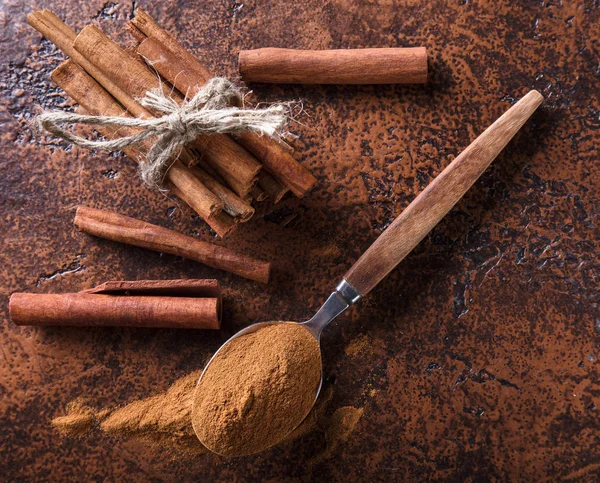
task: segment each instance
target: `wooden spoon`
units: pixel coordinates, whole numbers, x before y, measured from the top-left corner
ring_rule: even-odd
[[[542,95],[534,90],[526,95],[487,129],[437,176],[389,226],[350,269],[319,311],[309,320],[301,323],[319,342],[322,329],[336,317],[367,294],[419,243],[462,197],[514,136],[543,101]],[[282,428],[281,421],[263,420],[260,425],[271,435],[276,434],[277,438],[270,437],[268,444],[262,446],[259,439],[252,446],[254,452],[259,452],[282,440],[302,422],[312,407],[306,407],[304,411],[291,414]],[[240,337],[274,324],[298,324],[295,322],[264,322],[249,326],[230,338],[214,355],[206,366],[197,384],[192,413],[192,421],[199,406],[197,396],[201,390],[204,376],[225,347]],[[201,435],[214,428],[194,428],[201,442],[211,451],[229,456],[242,456],[250,452],[236,452],[235,448],[228,447],[226,451],[209,443]],[[263,410],[262,403],[266,405],[269,395],[265,393],[262,398],[255,395],[252,404],[257,411]],[[237,361],[238,367],[247,367],[249,362],[242,355]],[[322,382],[322,375],[321,380],[314,388],[314,401],[318,396]],[[288,397],[301,397],[291,385]],[[245,422],[242,417],[231,424],[241,424]],[[228,411],[228,407],[218,407],[219,410]],[[253,438],[254,434],[248,434],[246,440]],[[302,366],[294,369],[302,372]],[[232,425],[226,429],[232,432]]]

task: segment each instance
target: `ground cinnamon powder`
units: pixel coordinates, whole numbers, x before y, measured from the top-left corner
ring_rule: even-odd
[[[126,435],[137,438],[161,447],[172,447],[184,453],[199,454],[207,452],[194,433],[190,423],[193,390],[201,373],[196,371],[175,382],[165,393],[133,402],[121,408],[112,411],[100,424],[100,429],[109,434],[116,435]]]
[[[143,399],[134,401],[122,407],[97,409],[90,407],[86,401],[78,399],[69,403],[66,408],[66,414],[53,419],[52,423],[62,435],[70,437],[84,437],[94,430],[100,430],[119,438],[134,439],[173,453],[178,456],[193,457],[209,452],[197,438],[191,424],[192,400],[195,387],[201,371],[196,371],[179,379],[165,392]],[[326,447],[307,462],[310,464],[317,463],[332,456],[340,443],[346,440],[354,429],[363,412],[362,408],[342,407],[329,414],[328,408],[333,395],[333,389],[330,385],[323,390],[314,408],[298,427],[286,437],[284,441],[294,441],[314,431],[325,433]]]
[[[196,437],[192,424],[192,405],[195,387],[201,371],[195,371],[177,380],[167,391],[147,398],[134,401],[122,407],[111,406],[97,409],[93,407],[93,402],[80,399],[70,402],[66,408],[66,414],[57,417],[51,421],[61,434],[72,437],[83,437],[93,430],[100,430],[119,438],[133,438],[158,447],[169,450],[180,456],[194,457],[209,452]],[[355,428],[362,414],[363,409],[346,406],[339,408],[332,413],[328,408],[333,395],[333,388],[329,386],[324,388],[314,408],[298,427],[285,437],[285,441],[293,441],[313,431],[323,432],[326,439],[326,446],[307,463],[315,464],[332,456],[339,444],[347,439]]]
[[[79,399],[67,404],[67,414],[53,419],[52,423],[62,435],[74,437],[82,436],[94,429],[99,429],[107,433],[118,437],[122,436],[141,440],[151,445],[175,450],[179,453],[194,455],[206,453],[207,449],[201,444],[194,432],[191,423],[192,396],[201,371],[195,371],[176,381],[166,392],[147,398],[138,400],[119,408],[106,408],[99,410],[92,409]]]
[[[97,411],[86,405],[84,401],[80,399],[76,399],[67,405],[67,414],[56,418],[52,420],[52,424],[58,429],[61,434],[74,437],[78,437],[83,436],[99,424],[100,419],[111,412],[109,410]]]
[[[293,323],[277,323],[261,327],[257,331],[235,338],[221,350],[209,366],[195,392],[192,413],[192,423],[198,437],[211,451],[228,456],[240,456],[259,452],[285,439],[304,419],[312,407],[321,376],[321,356],[317,339],[302,325]]]
[[[325,435],[327,443],[325,450],[310,460],[310,463],[316,464],[332,456],[340,444],[348,439],[357,425],[363,413],[363,409],[349,406],[345,406],[337,409],[332,415],[328,424],[325,430]]]

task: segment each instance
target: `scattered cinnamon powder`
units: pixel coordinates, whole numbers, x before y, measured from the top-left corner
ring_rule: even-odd
[[[329,426],[326,432],[326,437],[328,442],[328,446],[337,445],[339,442],[346,441],[355,428],[363,413],[363,408],[358,408],[347,406],[336,410],[333,415]]]
[[[178,380],[164,393],[134,402],[118,409],[106,409],[96,410],[88,406],[80,398],[67,404],[67,414],[53,419],[52,423],[62,435],[70,437],[82,437],[97,428],[117,437],[137,439],[153,446],[174,451],[179,455],[192,457],[209,452],[197,438],[193,430],[191,419],[191,403],[195,386],[201,371],[196,371]],[[297,428],[292,431],[284,440],[290,442],[300,438],[314,431],[321,431],[326,434],[326,448],[310,462],[317,463],[332,456],[339,444],[348,438],[363,410],[350,407],[341,407],[328,417],[327,410],[333,396],[333,388],[329,386],[323,390],[313,409]]]
[[[166,393],[134,402],[113,412],[100,424],[100,428],[108,434],[119,435],[125,435],[138,438],[159,446],[175,447],[179,450],[196,454],[203,454],[206,450],[194,433],[191,424],[191,412],[193,391],[201,373],[197,371],[178,380],[170,387]]]
[[[347,440],[357,425],[363,413],[363,408],[356,408],[349,406],[338,408],[335,412],[334,411],[328,426],[325,431],[325,435],[327,443],[325,450],[309,462],[313,464],[317,463],[332,456],[339,444]]]
[[[202,371],[196,371],[176,381],[165,393],[137,401],[115,410],[107,409],[96,411],[77,400],[67,405],[67,415],[52,419],[52,424],[63,434],[69,436],[80,436],[97,427],[103,431],[112,435],[140,439],[152,445],[174,449],[181,452],[192,454],[201,454],[207,452],[194,433],[191,423],[191,412],[193,391]]]
[[[62,434],[75,437],[82,436],[88,432],[98,424],[98,412],[88,406],[81,400],[77,399],[67,405],[67,415],[55,418],[52,423],[59,431]]]
[[[192,423],[198,437],[212,451],[221,455],[238,456],[256,453],[281,441],[301,423],[312,408],[321,376],[321,356],[317,339],[302,325],[293,323],[277,323],[263,326],[256,331],[236,338],[223,347],[208,367],[195,392],[192,413]]]
[[[350,342],[344,349],[344,353],[348,356],[352,357],[358,354],[369,347],[371,343],[370,338],[365,334],[360,334],[352,340]]]

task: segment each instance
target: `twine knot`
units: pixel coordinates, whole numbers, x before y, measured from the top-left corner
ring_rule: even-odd
[[[185,123],[180,113],[176,113],[169,116],[171,119],[171,125],[176,133],[183,138],[189,136],[189,132]]]
[[[179,104],[165,94],[161,88],[146,92],[146,96],[139,100],[141,105],[160,115],[159,117],[145,119],[129,117],[111,116],[95,116],[64,112],[44,112],[37,117],[37,124],[42,129],[73,144],[90,149],[99,149],[115,151],[138,144],[149,138],[156,138],[139,169],[141,178],[148,184],[154,186],[162,186],[165,174],[180,150],[200,135],[234,133],[249,131],[271,136],[285,123],[288,105],[283,103],[274,104],[263,109],[244,109],[233,106],[243,101],[243,92],[227,79],[221,78],[212,78],[190,99]],[[76,135],[61,126],[77,124],[123,127],[137,129],[137,133],[108,140],[94,141]]]

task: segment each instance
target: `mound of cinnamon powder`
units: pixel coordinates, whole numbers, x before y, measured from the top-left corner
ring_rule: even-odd
[[[319,346],[315,337],[303,325],[292,323],[279,323],[262,327],[256,331],[234,339],[221,349],[209,366],[195,392],[192,413],[192,422],[195,432],[206,447],[216,453],[228,456],[240,456],[256,453],[281,441],[302,422],[312,407],[321,376],[321,358]]]

